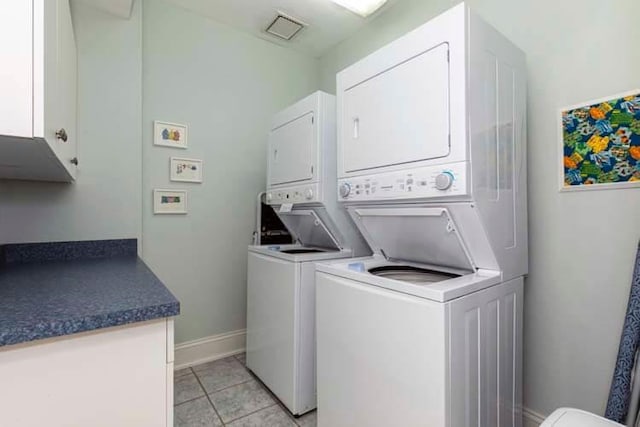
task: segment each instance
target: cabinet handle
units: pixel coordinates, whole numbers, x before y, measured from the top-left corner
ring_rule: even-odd
[[[64,142],[67,142],[68,138],[68,136],[66,130],[63,128],[62,128],[55,132],[56,137]]]
[[[360,119],[357,117],[353,119],[353,139],[358,139],[359,137],[359,131]]]
[[[79,158],[75,157],[71,159],[70,162],[71,163],[76,166],[77,166],[79,162],[78,163],[78,159]]]

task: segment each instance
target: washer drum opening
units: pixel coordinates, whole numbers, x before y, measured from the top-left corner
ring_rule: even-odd
[[[381,277],[396,280],[419,284],[426,284],[438,282],[461,276],[457,274],[441,272],[407,265],[394,265],[392,266],[382,266],[369,269],[369,273]]]

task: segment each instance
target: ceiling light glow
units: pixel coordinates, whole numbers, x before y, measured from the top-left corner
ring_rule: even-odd
[[[387,2],[387,0],[330,0],[335,3],[363,17],[366,17],[371,14],[377,10]]]

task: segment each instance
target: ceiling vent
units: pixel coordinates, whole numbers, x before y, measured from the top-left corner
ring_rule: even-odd
[[[302,22],[284,14],[279,11],[275,18],[266,29],[266,32],[279,38],[289,41],[307,25]]]

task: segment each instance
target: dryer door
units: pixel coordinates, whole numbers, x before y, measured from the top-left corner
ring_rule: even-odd
[[[272,130],[269,135],[268,172],[268,186],[271,186],[310,180],[313,178],[316,155],[314,112],[311,111],[299,117]]]
[[[449,77],[448,44],[444,43],[396,65],[345,90],[342,99],[343,104],[340,131],[344,172],[355,172],[446,157],[450,153],[449,130]]]

